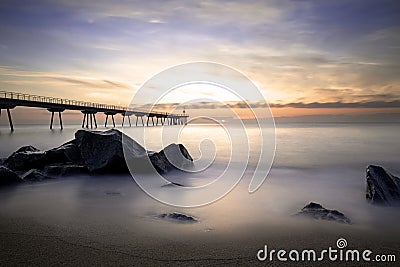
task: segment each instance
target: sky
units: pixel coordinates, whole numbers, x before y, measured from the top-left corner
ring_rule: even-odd
[[[11,91],[112,104],[127,105],[141,85],[154,75],[172,66],[193,61],[212,61],[229,66],[241,72],[254,82],[268,101],[275,117],[360,114],[364,116],[368,114],[388,113],[398,117],[400,113],[400,1],[379,0],[293,1],[286,0],[256,1],[103,1],[74,0],[46,1],[13,1],[1,0],[0,8],[0,90]],[[194,114],[213,112],[214,104],[186,106]],[[222,101],[234,100],[209,87],[203,91],[198,89],[198,97],[213,94]],[[260,100],[259,108],[265,108],[264,102]],[[176,97],[174,101],[178,103],[184,100]]]

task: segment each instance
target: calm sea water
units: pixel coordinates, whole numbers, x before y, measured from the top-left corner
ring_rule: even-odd
[[[396,226],[400,215],[398,208],[377,208],[365,202],[365,169],[368,164],[380,164],[395,174],[400,175],[400,125],[394,124],[278,124],[276,130],[276,155],[270,174],[259,190],[252,194],[247,193],[250,173],[225,197],[213,204],[198,208],[184,209],[165,205],[154,200],[141,191],[130,176],[79,177],[61,178],[53,181],[23,185],[11,190],[0,190],[0,215],[21,218],[32,218],[36,221],[45,224],[72,226],[76,229],[88,224],[95,225],[99,222],[103,224],[118,225],[139,235],[191,234],[212,231],[220,233],[247,233],[258,225],[275,227],[285,231],[284,225],[289,224],[296,228],[300,223],[290,217],[311,201],[318,202],[329,208],[337,209],[343,212],[353,220],[355,227],[374,229],[385,229],[385,235],[400,239]],[[217,156],[207,171],[191,174],[174,172],[168,177],[172,180],[191,185],[200,185],[208,182],[217,177],[230,157],[229,136],[217,126],[207,125],[188,125],[182,133],[179,141],[183,143],[200,164],[209,162],[216,152]],[[41,149],[49,149],[72,139],[79,126],[68,126],[63,131],[57,130],[50,131],[46,126],[18,126],[12,135],[6,127],[0,128],[0,157],[6,157],[21,146],[30,144]],[[173,140],[179,126],[147,127],[145,145],[147,149],[157,151]],[[171,211],[180,211],[196,216],[201,220],[199,224],[184,226],[161,222],[154,215]],[[253,149],[259,147],[259,131],[253,126],[247,126],[248,138]],[[125,128],[125,132],[135,139],[141,140],[142,128]],[[239,151],[246,151],[247,142],[243,139],[243,148]],[[158,190],[175,190],[160,186]],[[254,157],[250,156],[250,164],[254,164]]]
[[[331,167],[350,168],[363,168],[370,164],[381,164],[395,171],[399,171],[400,145],[399,135],[400,125],[396,124],[353,124],[345,123],[341,124],[325,123],[314,124],[310,123],[286,123],[277,125],[276,132],[276,153],[273,166],[277,168],[321,169]],[[180,126],[156,127],[149,127],[144,131],[147,138],[143,139],[143,129],[140,127],[124,128],[124,132],[129,135],[150,150],[157,151],[172,142],[182,142],[195,158],[205,157],[205,161],[213,157],[215,152],[217,161],[221,163],[228,162],[230,155],[230,144],[229,137],[220,126],[208,125],[190,125],[185,127],[179,139],[176,139],[176,134],[179,130]],[[0,127],[0,157],[6,157],[21,146],[30,144],[44,150],[55,147],[74,138],[75,131],[81,128],[77,126],[68,126],[62,131],[58,129],[50,131],[46,125],[17,126],[15,133],[11,133],[7,127]],[[238,150],[247,153],[245,148],[248,140],[258,150],[259,132],[255,126],[246,126],[248,139],[242,141],[243,149]],[[235,134],[235,128],[230,128],[231,134]],[[100,131],[106,128],[99,128]]]

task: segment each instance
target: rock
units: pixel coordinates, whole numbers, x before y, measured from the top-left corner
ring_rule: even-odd
[[[114,129],[102,132],[96,131],[78,130],[75,134],[76,144],[80,150],[84,162],[90,172],[122,173],[128,171],[124,156],[122,141],[122,133],[117,130]],[[124,140],[129,148],[128,154],[129,154],[131,158],[144,158],[147,154],[145,149],[135,141],[127,136],[124,136]]]
[[[24,146],[20,148],[16,151],[13,153],[26,152],[39,152],[40,150],[30,145],[26,146]]]
[[[192,216],[183,214],[182,213],[174,212],[172,213],[166,213],[159,215],[160,218],[169,219],[176,221],[181,222],[193,223],[198,222],[198,219]]]
[[[192,159],[185,147],[181,144],[172,144],[168,146],[163,150],[159,152],[149,152],[134,140],[115,129],[104,131],[105,132],[98,131],[78,130],[75,134],[75,139],[56,148],[45,151],[41,151],[34,147],[30,146],[26,146],[19,149],[4,161],[4,165],[8,168],[14,171],[27,171],[31,169],[45,170],[47,175],[61,175],[91,173],[128,173],[129,170],[126,161],[128,161],[131,168],[136,172],[147,172],[153,170],[153,166],[160,173],[165,173],[175,167],[179,168],[187,166],[192,163]]]
[[[52,164],[45,167],[45,171],[46,175],[55,176],[77,175],[89,174],[87,167],[86,166],[72,163],[60,163],[58,164]]]
[[[181,144],[172,144],[168,146],[163,150],[159,152],[146,151],[139,143],[115,129],[104,131],[105,132],[95,131],[80,130],[75,133],[76,144],[80,152],[85,165],[90,172],[103,173],[124,173],[129,171],[126,163],[123,148],[127,149],[126,154],[130,162],[134,169],[133,171],[144,172],[151,170],[151,164],[160,173],[166,173],[175,166],[182,167],[192,163],[192,159],[185,147]],[[125,148],[122,143],[124,141]]]
[[[46,153],[35,148],[31,146],[22,147],[13,153],[4,161],[4,165],[8,168],[15,171],[21,171],[28,170],[34,168],[41,168],[45,165],[46,161]]]
[[[21,178],[25,181],[40,181],[49,179],[53,179],[55,178],[51,177],[36,169],[31,169],[21,176]]]
[[[75,144],[74,140],[71,141],[56,148],[46,151],[41,151],[34,147],[30,146],[26,146],[21,148],[16,151],[9,157],[4,161],[4,165],[13,170],[18,171],[24,171],[32,169],[42,169],[49,164],[58,163],[72,162],[77,163],[82,163],[82,159],[78,148]]]
[[[379,166],[369,165],[366,170],[366,197],[369,202],[373,204],[390,206],[391,205],[400,205],[400,179],[394,176],[388,172],[383,168]]]
[[[77,145],[75,140],[72,140],[56,148],[46,151],[46,154],[47,162],[58,163],[67,162],[71,162],[79,164],[83,164],[83,160],[79,149]]]
[[[191,166],[193,164],[193,160],[189,153],[186,149],[182,144],[175,144],[173,143],[164,148],[163,150],[158,153],[165,163],[167,170],[174,168],[180,169]]]
[[[149,152],[148,156],[152,165],[153,165],[157,172],[162,174],[163,173],[167,173],[170,168],[169,163],[167,163],[165,156],[159,153],[155,152]]]
[[[325,220],[334,221],[342,223],[351,224],[351,220],[348,218],[342,213],[336,210],[329,210],[325,208],[321,205],[320,204],[311,202],[303,208],[300,212],[295,215],[300,216],[304,216],[315,219],[321,220]]]
[[[4,166],[0,166],[0,186],[3,185],[8,185],[18,183],[23,181],[15,172]]]

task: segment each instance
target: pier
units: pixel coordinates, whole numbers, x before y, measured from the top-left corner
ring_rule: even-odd
[[[135,126],[140,126],[179,125],[186,124],[189,116],[184,111],[183,114],[178,114],[163,112],[151,111],[151,112],[115,105],[104,104],[66,99],[27,94],[15,92],[0,91],[0,118],[4,109],[7,112],[8,120],[11,131],[14,131],[14,126],[11,114],[11,110],[19,106],[41,108],[46,109],[51,113],[50,122],[50,129],[53,129],[56,114],[57,115],[60,128],[63,129],[62,113],[66,110],[73,110],[80,111],[83,115],[82,124],[82,128],[97,128],[98,124],[96,118],[96,113],[104,113],[106,117],[104,126],[107,128],[110,116],[110,123],[112,123],[112,127],[116,127],[114,115],[120,114],[122,117],[122,128],[127,120],[130,128],[132,127],[131,118],[133,114],[136,118]]]

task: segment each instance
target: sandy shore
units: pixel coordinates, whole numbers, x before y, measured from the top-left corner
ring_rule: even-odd
[[[356,221],[351,225],[322,221],[312,221],[291,216],[293,210],[281,210],[276,197],[265,198],[269,192],[259,192],[257,197],[237,194],[233,194],[212,205],[195,209],[179,209],[158,203],[147,196],[127,177],[113,177],[100,180],[92,178],[78,179],[66,179],[11,188],[0,189],[0,266],[148,266],[206,266],[233,265],[240,266],[259,265],[286,266],[298,265],[307,266],[336,266],[339,262],[281,262],[276,259],[272,262],[259,262],[256,257],[257,252],[266,245],[272,249],[312,249],[320,250],[335,247],[337,238],[346,238],[349,249],[369,249],[378,254],[395,254],[400,260],[400,234],[395,224],[375,216],[367,222],[358,218],[357,213],[345,212]],[[194,215],[200,219],[199,223],[189,224],[176,223],[159,219],[154,215],[175,210]],[[340,262],[348,266],[366,266],[364,262]],[[280,190],[270,182],[266,190]],[[254,208],[249,203],[259,203]],[[392,210],[388,210],[388,214],[392,216]]]
[[[256,252],[266,244],[274,248],[297,249],[313,248],[319,249],[334,245],[339,233],[334,233],[320,229],[305,232],[299,231],[305,229],[291,229],[290,233],[268,233],[270,229],[265,229],[259,236],[233,237],[214,236],[209,238],[200,238],[196,236],[191,240],[187,237],[180,237],[170,238],[155,236],[136,236],[129,232],[122,229],[105,228],[99,232],[89,230],[85,233],[76,233],[73,228],[67,231],[61,227],[40,225],[28,220],[22,220],[14,221],[10,219],[1,218],[0,239],[0,265],[5,266],[128,266],[141,266],[145,265],[160,266],[170,265],[174,266],[235,265],[245,266],[266,264],[256,260]],[[378,252],[399,254],[399,242],[392,240],[382,240],[376,237],[361,237],[360,233],[355,233],[348,230],[347,234],[341,231],[351,243],[351,247],[360,249],[365,248]],[[294,264],[308,266],[334,266],[338,263],[328,261],[313,263],[308,262],[298,263],[286,263],[276,260],[267,264],[274,266],[290,266]],[[346,262],[346,266],[365,266],[366,263]]]

